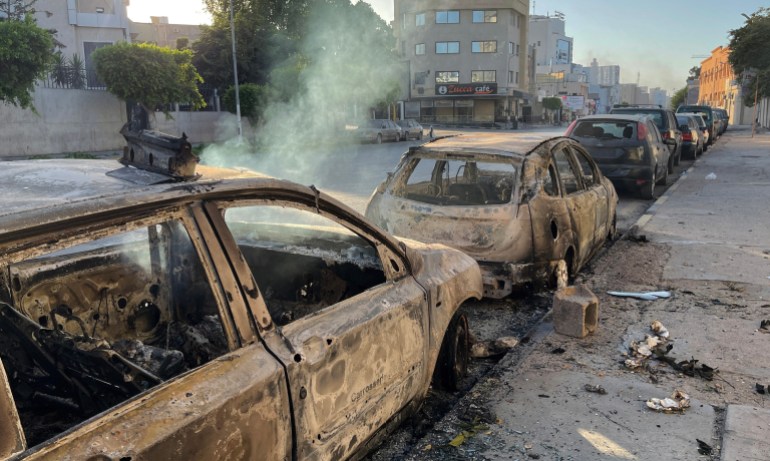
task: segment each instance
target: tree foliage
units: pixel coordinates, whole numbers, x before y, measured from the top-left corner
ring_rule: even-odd
[[[125,101],[135,101],[142,105],[149,113],[159,107],[163,108],[163,112],[168,115],[166,107],[170,104],[182,102],[188,103],[194,108],[200,108],[206,105],[197,87],[202,80],[192,63],[192,52],[188,50],[174,50],[150,44],[130,44],[124,42],[100,48],[92,54],[98,76],[106,85],[109,91]]]
[[[557,97],[547,97],[542,100],[543,107],[548,110],[559,110],[562,106],[562,100]]]
[[[0,0],[0,11],[8,20],[23,21],[26,16],[31,16],[35,13],[35,9],[33,7],[37,0]]]
[[[674,110],[681,105],[685,103],[687,97],[688,87],[686,86],[675,92],[670,101],[670,105],[672,110]]]
[[[747,18],[742,27],[731,31],[729,62],[735,74],[740,76],[741,80],[748,84],[744,93],[744,103],[749,106],[754,106],[755,91],[759,98],[770,97],[770,49],[767,45],[770,41],[770,8],[761,8]]]
[[[700,77],[701,70],[701,66],[694,66],[689,70],[689,74],[690,78],[692,78],[696,79]]]
[[[265,87],[260,85],[247,83],[239,86],[239,98],[241,113],[243,116],[248,118],[253,127],[257,125],[262,116],[267,103],[267,91]],[[236,106],[235,89],[232,85],[225,93],[222,100],[225,107],[230,113],[236,113]]]
[[[44,77],[53,62],[53,40],[51,34],[47,31],[38,27],[30,16],[26,16],[23,20],[0,20],[0,100],[4,103],[34,110],[32,103],[32,96],[35,80]]]

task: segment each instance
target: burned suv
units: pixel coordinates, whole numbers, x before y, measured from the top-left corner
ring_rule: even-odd
[[[181,459],[345,459],[360,455],[392,425],[417,407],[433,382],[450,387],[457,384],[467,360],[468,325],[457,309],[466,299],[481,297],[481,277],[477,263],[459,251],[441,246],[398,241],[346,206],[315,189],[251,173],[193,165],[186,141],[142,132],[125,153],[123,167],[110,160],[45,160],[6,162],[0,175],[5,192],[0,200],[0,402],[0,459]]]

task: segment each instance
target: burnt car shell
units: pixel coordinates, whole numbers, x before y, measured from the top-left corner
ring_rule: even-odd
[[[2,369],[22,370],[25,363],[35,363],[64,387],[79,389],[79,397],[32,388],[17,376],[0,374],[0,421],[5,432],[0,440],[0,459],[345,459],[358,457],[377,435],[415,409],[428,390],[446,328],[462,302],[481,295],[481,276],[474,260],[448,247],[396,240],[335,199],[312,188],[248,172],[198,166],[195,180],[141,185],[108,174],[120,166],[109,160],[43,160],[7,162],[0,175],[7,192],[0,200],[0,321],[4,332],[29,331],[55,340],[44,345],[33,338],[22,361],[18,337],[5,337]],[[259,283],[266,275],[249,270],[252,256],[270,254],[275,267],[299,257],[330,265],[335,258],[357,258],[358,252],[339,248],[346,240],[334,239],[328,248],[307,248],[302,255],[259,246],[243,247],[229,232],[222,210],[241,202],[292,207],[333,220],[370,242],[383,263],[378,279],[364,291],[323,305],[302,318],[283,320],[275,290],[263,291]],[[178,374],[161,379],[114,350],[115,341],[140,330],[137,318],[122,324],[127,309],[139,311],[147,303],[133,303],[128,290],[140,287],[155,305],[162,320],[175,316],[170,306],[194,286],[164,287],[179,277],[194,277],[211,290],[210,307],[219,319],[224,349],[221,354]],[[110,272],[122,265],[114,256],[90,253],[73,258],[72,248],[173,219],[190,235],[191,253],[200,259],[201,270],[192,272],[178,265],[156,280],[138,283],[134,272]],[[29,419],[16,410],[42,397],[52,409],[73,413],[64,431],[28,435]],[[147,384],[120,392],[115,404],[87,398],[103,395],[90,387],[118,389],[132,377]],[[129,299],[125,307],[100,301],[104,296]],[[65,295],[69,309],[44,305]],[[54,317],[69,323],[57,333],[49,323]],[[306,229],[322,246],[325,231]],[[117,381],[94,384],[89,378],[114,376]],[[368,270],[365,262],[356,261],[345,270]],[[57,362],[49,357],[71,357],[70,363]],[[28,312],[51,312],[49,316],[28,316]],[[167,237],[152,236],[151,243]]]
[[[611,184],[597,172],[596,191],[564,199],[544,196],[542,187],[552,155],[550,151],[558,146],[576,146],[574,142],[565,138],[556,138],[545,141],[519,141],[507,135],[475,134],[440,139],[408,149],[393,173],[372,193],[365,215],[389,232],[428,242],[440,242],[461,250],[477,260],[482,270],[485,297],[500,298],[508,295],[516,287],[531,283],[552,284],[560,261],[565,260],[572,275],[583,266],[603,243],[605,237],[614,232],[614,219],[617,196]],[[447,163],[454,162],[466,163],[447,175],[434,171],[421,183],[409,183],[422,160]],[[494,172],[487,175],[480,172],[491,168]]]

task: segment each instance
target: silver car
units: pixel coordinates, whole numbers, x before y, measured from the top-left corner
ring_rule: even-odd
[[[362,142],[371,142],[379,144],[385,141],[400,141],[402,137],[402,128],[394,122],[388,119],[370,119],[358,127],[359,137]]]
[[[396,122],[402,129],[402,140],[406,140],[413,139],[420,140],[423,138],[424,130],[422,126],[416,120],[412,119],[404,119]]]

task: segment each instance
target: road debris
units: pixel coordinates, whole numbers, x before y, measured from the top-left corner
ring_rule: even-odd
[[[717,175],[713,172],[706,175],[705,179],[708,180],[715,180],[717,179]]]
[[[763,333],[770,333],[770,319],[765,319],[760,322],[760,327],[758,331],[762,332]]]
[[[675,390],[671,397],[662,399],[654,398],[649,399],[646,403],[647,407],[653,410],[666,413],[681,412],[690,407],[690,400],[689,395],[680,390]]]
[[[671,297],[671,293],[667,291],[641,292],[633,292],[611,291],[607,291],[607,294],[617,297],[621,297],[634,298],[636,299],[653,301],[653,300],[669,298]]]
[[[472,345],[470,353],[472,358],[487,358],[502,355],[506,353],[520,343],[517,337],[501,337],[497,339],[489,341],[477,342]]]
[[[769,390],[770,392],[770,385],[767,389],[765,386],[758,383],[755,384],[755,389],[758,394],[765,395]]]
[[[710,455],[713,453],[713,449],[710,445],[703,441],[699,439],[695,439],[698,445],[698,453],[702,455]]]
[[[598,385],[594,385],[586,384],[585,386],[584,384],[584,389],[589,392],[595,393],[603,395],[607,394],[607,392],[602,386]]]
[[[667,364],[677,371],[687,376],[694,377],[699,377],[711,382],[718,370],[705,364],[699,364],[697,359],[693,358],[689,360],[679,361],[667,355],[673,348],[673,343],[670,339],[670,334],[667,328],[659,321],[655,319],[649,327],[655,334],[646,336],[643,341],[632,341],[629,347],[630,358],[624,360],[625,367],[630,369],[647,368],[649,360],[653,359]],[[654,376],[650,376],[654,380],[658,380]]]
[[[478,422],[478,420],[473,423],[469,424],[463,424],[464,430],[450,441],[449,445],[454,447],[458,447],[463,444],[469,439],[474,436],[478,433],[483,431],[487,431],[491,428],[487,424]]]

